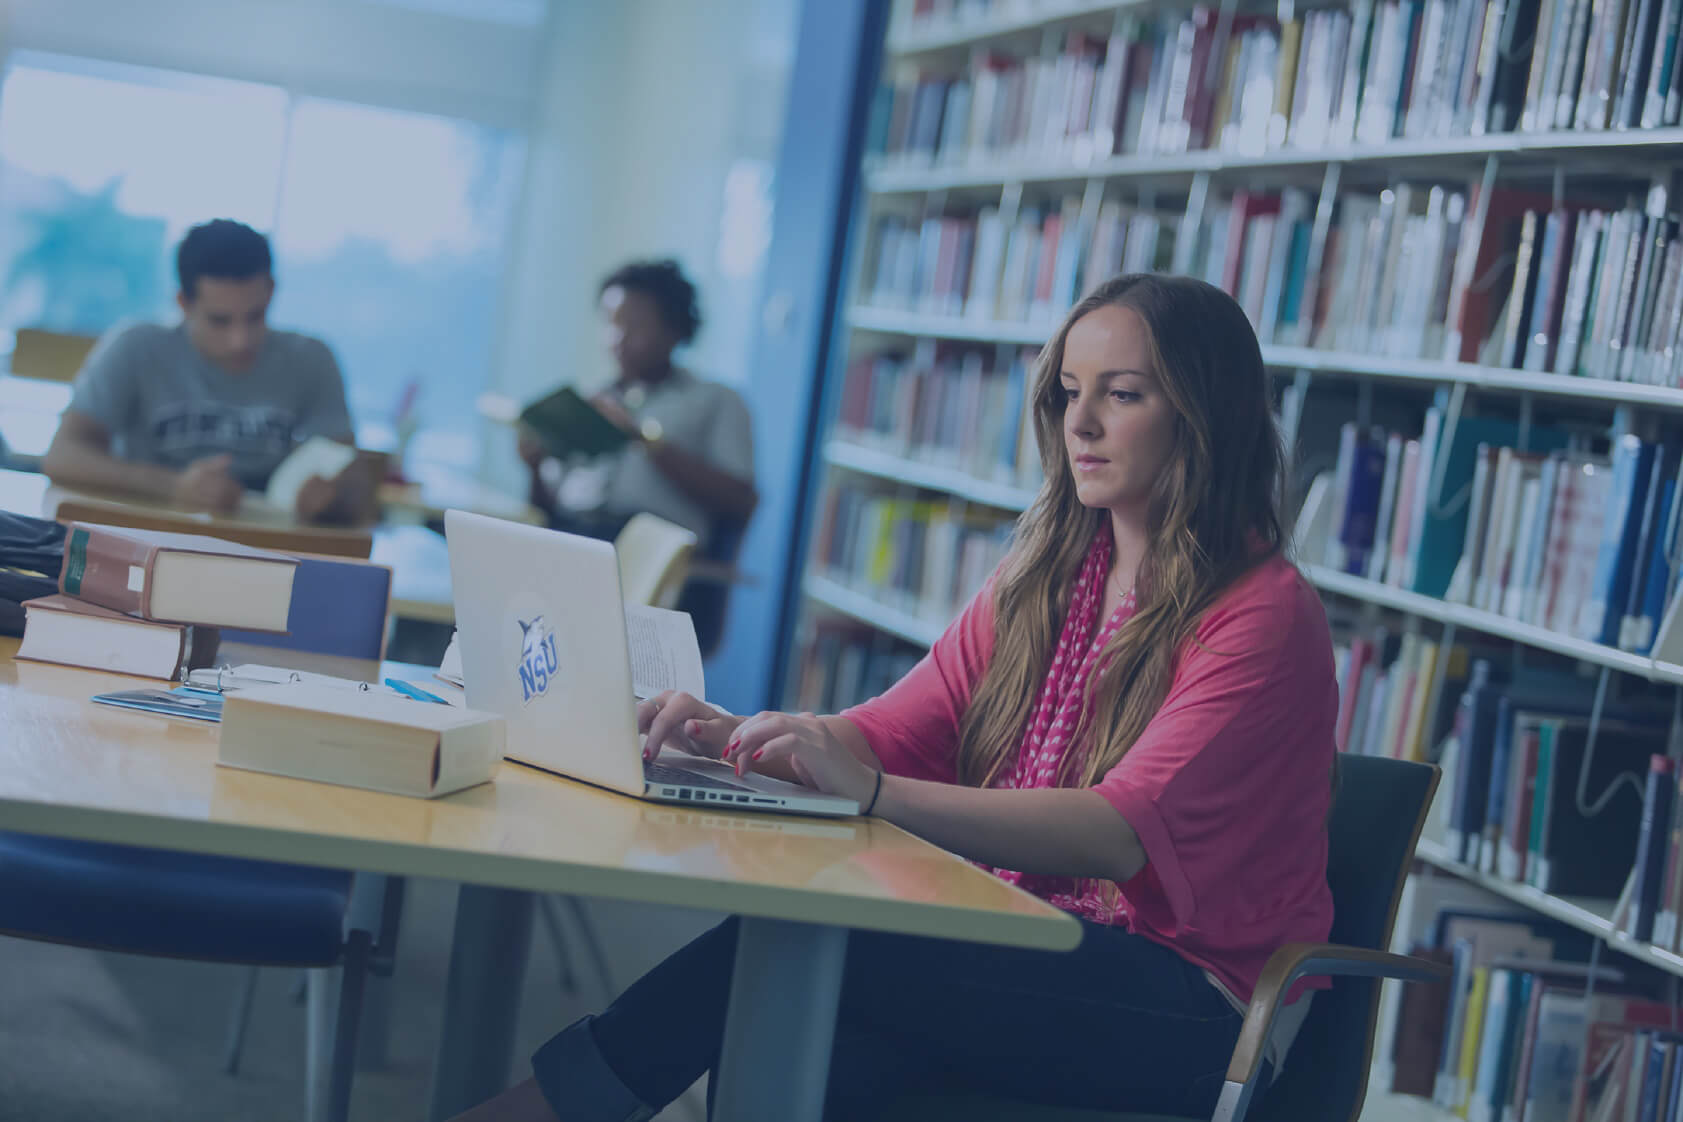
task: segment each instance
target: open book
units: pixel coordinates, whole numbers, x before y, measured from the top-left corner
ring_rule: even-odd
[[[616,451],[628,443],[630,437],[572,387],[565,386],[526,406],[519,415],[519,420],[539,438],[551,455],[562,458],[574,455],[594,456]]]
[[[290,511],[296,506],[298,493],[310,479],[317,476],[331,480],[337,479],[357,458],[357,449],[320,436],[314,436],[299,444],[275,469],[270,477],[264,498],[268,504],[281,510]]]

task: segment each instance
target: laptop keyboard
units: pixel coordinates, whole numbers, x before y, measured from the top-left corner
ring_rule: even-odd
[[[746,792],[751,792],[753,788],[715,778],[700,772],[655,762],[644,762],[645,779],[651,782],[674,785]]]

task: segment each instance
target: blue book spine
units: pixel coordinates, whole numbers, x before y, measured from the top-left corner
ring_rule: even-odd
[[[1280,314],[1280,326],[1297,324],[1301,311],[1301,305],[1305,284],[1305,278],[1312,223],[1304,220],[1293,223],[1288,260],[1287,278]]]
[[[1365,573],[1376,535],[1377,510],[1385,467],[1385,452],[1383,444],[1366,437],[1357,437],[1343,520],[1344,571],[1356,575]]]
[[[1666,608],[1665,599],[1670,576],[1668,558],[1674,541],[1673,512],[1678,481],[1674,478],[1665,480],[1659,505],[1656,509],[1656,529],[1648,556],[1643,598],[1639,616],[1633,628],[1631,649],[1640,654],[1648,654],[1651,650]]]
[[[1027,374],[1025,365],[1020,358],[1013,361],[1009,370],[1005,403],[997,453],[997,464],[1007,473],[1014,473],[1019,467],[1017,459],[1024,410],[1027,404],[1026,384]]]
[[[1473,664],[1469,681],[1460,703],[1462,711],[1458,716],[1461,726],[1449,828],[1446,832],[1446,844],[1454,860],[1467,861],[1474,855],[1480,834],[1487,790],[1489,747],[1494,731],[1496,693],[1491,682],[1491,667],[1488,661],[1480,659]]]
[[[1640,942],[1651,942],[1663,888],[1660,884],[1669,840],[1673,798],[1677,784],[1674,761],[1664,755],[1652,755],[1645,788],[1635,864],[1634,916],[1630,933]]]
[[[1483,871],[1493,875],[1505,808],[1511,744],[1513,732],[1513,705],[1510,698],[1504,694],[1497,700],[1496,717],[1496,730],[1491,755],[1488,794],[1481,826],[1481,842],[1477,850],[1475,864]]]
[[[1620,591],[1619,573],[1622,568],[1628,573],[1628,553],[1633,547],[1641,510],[1639,488],[1645,484],[1651,447],[1634,436],[1627,435],[1619,440],[1613,453],[1611,497],[1604,518],[1602,536],[1589,598],[1584,603],[1578,629],[1579,637],[1596,642],[1615,644],[1623,601]]]
[[[1634,1117],[1636,1122],[1659,1122],[1661,1086],[1666,1064],[1667,1041],[1657,1034],[1648,1038],[1646,1056],[1639,1054],[1633,1057],[1632,1064],[1641,1064],[1646,1058],[1640,1095]],[[1626,1116],[1631,1117],[1627,1108]]]
[[[1664,1107],[1663,1122],[1683,1122],[1683,1053],[1683,1047],[1673,1048],[1675,1070],[1670,1083],[1668,1101]]]
[[[1616,643],[1622,650],[1633,650],[1638,636],[1646,578],[1653,541],[1663,530],[1663,517],[1660,508],[1663,495],[1666,465],[1674,459],[1673,449],[1666,445],[1659,445],[1651,458],[1644,493],[1641,518],[1629,564],[1624,603]]]
[[[1528,321],[1528,335],[1521,338],[1518,348],[1519,353],[1513,356],[1514,365],[1537,371],[1546,369],[1546,354],[1551,341],[1548,335],[1547,322],[1549,306],[1554,297],[1550,282],[1555,271],[1550,264],[1557,250],[1555,245],[1565,234],[1566,213],[1557,209],[1545,216],[1540,249],[1532,264],[1532,270],[1536,274],[1531,311]]]

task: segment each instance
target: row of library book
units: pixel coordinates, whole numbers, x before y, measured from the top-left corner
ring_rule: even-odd
[[[961,504],[899,497],[850,483],[833,481],[823,498],[811,556],[813,569],[885,606],[935,624],[945,624],[955,617],[977,592],[1005,555],[1012,522],[976,512]]]
[[[1518,425],[1502,417],[1460,416],[1451,434],[1443,431],[1443,410],[1432,406],[1419,438],[1343,424],[1336,467],[1313,481],[1299,517],[1303,559],[1314,559],[1315,542],[1322,542],[1318,560],[1329,568],[1633,653],[1651,654],[1678,592],[1678,515],[1676,497],[1683,450],[1625,433],[1613,442],[1611,458],[1587,454],[1565,428],[1534,424],[1526,435],[1527,450],[1520,451]],[[1325,511],[1325,535],[1315,524]]]
[[[940,344],[921,338],[909,355],[891,352],[862,355],[847,366],[834,432],[842,439],[889,454],[962,472],[977,479],[1030,488],[1037,486],[1041,475],[1029,403],[1036,352],[1029,348],[1013,349],[1008,364],[1001,365],[1002,354],[994,348]]]
[[[1676,814],[1679,776],[1671,736],[1671,710],[1660,698],[1644,695],[1623,696],[1597,709],[1592,684],[1580,677],[1535,668],[1503,674],[1498,659],[1475,659],[1455,707],[1452,729],[1440,752],[1444,778],[1435,810],[1447,856],[1482,873],[1558,896],[1599,898],[1613,903],[1610,916],[1615,926],[1637,941],[1677,951],[1683,907],[1682,818]],[[1352,664],[1377,650],[1352,652]]]
[[[1391,1090],[1432,1100],[1447,1113],[1471,1122],[1671,1122],[1678,1118],[1683,1085],[1678,1044],[1683,1041],[1676,1005],[1667,999],[1670,981],[1636,963],[1591,963],[1591,937],[1538,915],[1525,913],[1451,879],[1412,877],[1404,915],[1410,953],[1445,963],[1452,969],[1449,985],[1407,986],[1387,997],[1380,1056],[1391,1063]]]
[[[1341,193],[1318,270],[1310,268],[1315,198],[1301,189],[1238,193],[1208,202],[1196,230],[1184,230],[1181,216],[1106,199],[1087,217],[1077,196],[1022,207],[1009,224],[997,207],[918,218],[885,213],[875,228],[864,295],[871,306],[990,322],[1053,324],[1081,295],[1115,273],[1170,268],[1177,238],[1194,237],[1189,272],[1235,295],[1264,343],[1407,358],[1437,359],[1675,387],[1683,376],[1683,242],[1663,188],[1650,188],[1643,199],[1606,207],[1503,187],[1491,191],[1479,222],[1479,189],[1403,183],[1376,193]]]
[[[1199,256],[1199,273],[1236,296],[1264,341],[1409,358],[1441,359],[1531,371],[1674,386],[1680,375],[1678,322],[1683,315],[1683,250],[1664,187],[1654,187],[1620,207],[1502,187],[1491,190],[1479,222],[1479,186],[1464,192],[1440,186],[1403,183],[1375,194],[1352,191],[1341,194],[1318,277],[1307,274],[1314,199],[1301,190],[1235,194],[1225,214],[1215,215]]]
[[[809,621],[797,654],[797,670],[790,684],[789,705],[798,712],[835,713],[878,695],[907,674],[923,655],[922,649],[843,617],[825,616]]]
[[[1241,155],[1514,131],[1638,129],[1679,123],[1679,0],[1356,0],[1347,8],[1319,8],[1285,20],[1202,5],[1185,14],[1123,15],[1107,38],[1069,29],[1054,49],[1030,54],[979,46],[960,69],[902,66],[883,83],[873,107],[867,151],[904,163],[946,166],[1029,160],[1083,165],[1116,154],[1169,154],[1211,149]]]
[[[994,206],[972,214],[949,214],[918,219],[898,214],[883,215],[872,239],[866,299],[873,306],[943,316],[961,316],[979,322],[1052,324],[1085,292],[1116,273],[1161,270],[1170,267],[1178,216],[1129,207],[1114,199],[1105,201],[1090,228],[1082,222],[1080,197],[1068,196],[1055,206],[1026,206],[1009,225]]]

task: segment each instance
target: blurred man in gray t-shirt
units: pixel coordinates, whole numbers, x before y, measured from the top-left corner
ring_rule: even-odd
[[[182,321],[174,327],[140,323],[116,327],[90,353],[75,382],[74,395],[42,466],[55,483],[134,493],[196,509],[231,511],[247,488],[261,490],[278,464],[303,440],[316,435],[354,444],[341,374],[330,349],[316,338],[267,328],[266,314],[274,289],[270,249],[263,235],[240,223],[218,219],[190,229],[177,251]],[[304,521],[358,517],[367,505],[367,481],[356,471],[334,480],[314,478],[299,491],[295,511]]]

